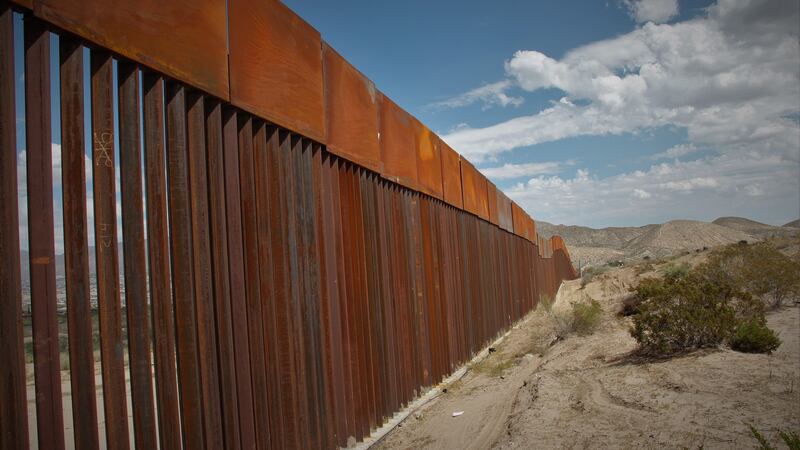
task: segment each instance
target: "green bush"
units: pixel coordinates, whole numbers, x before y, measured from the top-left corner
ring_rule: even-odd
[[[573,306],[572,315],[572,327],[573,331],[580,335],[588,335],[594,332],[599,325],[602,311],[601,305],[595,300],[591,298],[591,301],[587,303],[578,303]]]
[[[786,445],[789,450],[800,450],[800,436],[795,432],[785,432],[779,430],[778,434],[781,439]],[[755,438],[759,445],[757,448],[760,450],[777,450],[769,442],[765,436],[755,428],[755,426],[751,424],[747,424],[752,436]]]
[[[665,277],[673,279],[681,278],[685,276],[690,272],[690,268],[688,264],[684,263],[679,265],[671,264],[664,269]]]
[[[740,352],[753,353],[770,353],[780,346],[781,341],[773,330],[769,328],[761,321],[753,321],[742,323],[738,326],[731,341],[731,348]]]
[[[642,354],[665,356],[689,350],[718,346],[730,343],[739,325],[744,322],[757,321],[764,323],[763,305],[748,294],[737,289],[736,285],[723,278],[710,276],[700,267],[679,278],[667,277],[663,280],[645,279],[636,289],[636,295],[639,299],[639,313],[634,316],[631,334],[639,343]]]
[[[622,299],[622,306],[619,315],[626,317],[635,315],[640,313],[640,306],[642,302],[639,296],[634,294],[626,297]]]
[[[660,295],[666,286],[663,280],[655,278],[643,278],[633,290],[632,294],[623,299],[620,315],[625,316],[631,316],[641,313],[641,304],[646,300]]]
[[[549,313],[552,309],[554,303],[554,299],[552,296],[545,294],[541,294],[539,298],[539,304],[544,310],[544,311]]]
[[[556,335],[562,338],[574,333],[580,335],[588,335],[592,333],[596,330],[600,323],[602,311],[601,305],[595,299],[589,299],[589,302],[573,303],[570,309],[554,311],[549,312],[555,328]]]
[[[768,440],[764,437],[762,433],[757,430],[752,424],[747,424],[750,431],[754,438],[758,441],[760,450],[776,450],[770,444]]]
[[[790,450],[800,450],[800,435],[795,432],[789,432],[779,431],[779,435],[784,442]]]
[[[796,261],[782,253],[771,242],[763,242],[752,245],[736,244],[713,251],[705,265],[708,272],[727,279],[736,284],[743,290],[759,298],[767,305],[773,308],[781,307],[785,301],[800,298],[800,264]]]
[[[644,279],[634,290],[634,295],[624,300],[621,314],[634,316],[631,334],[638,340],[642,353],[662,356],[699,348],[727,345],[736,350],[746,352],[773,352],[782,342],[767,325],[764,314],[765,306],[778,307],[786,300],[800,298],[800,264],[780,252],[769,242],[750,245],[745,243],[735,244],[713,251],[706,262],[692,269],[687,265],[671,265],[665,270],[663,279]]]

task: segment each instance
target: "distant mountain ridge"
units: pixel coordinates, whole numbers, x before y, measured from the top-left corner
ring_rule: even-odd
[[[782,234],[788,232],[790,232],[782,229],[785,227],[778,227],[739,217],[722,217],[713,221],[712,223],[741,231],[757,236],[776,234]]]
[[[793,221],[792,221],[783,225],[783,227],[796,228],[800,228],[800,219],[798,219]]]
[[[682,251],[689,251],[733,243],[745,240],[751,242],[774,236],[781,236],[797,234],[799,229],[788,227],[777,227],[738,217],[722,217],[710,223],[691,220],[675,220],[660,224],[651,224],[639,227],[613,227],[598,229],[572,225],[557,225],[537,220],[537,232],[546,239],[553,235],[559,235],[565,240],[575,265],[597,265],[612,260],[622,260],[640,258],[645,256],[656,257],[666,256]]]

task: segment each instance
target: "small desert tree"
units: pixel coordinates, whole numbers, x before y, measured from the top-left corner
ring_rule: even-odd
[[[800,298],[800,261],[795,261],[778,250],[769,242],[763,242],[751,245],[740,244],[728,246],[713,252],[705,265],[705,270],[709,274],[737,285],[739,289],[763,300],[767,306],[774,308],[782,306],[785,301]]]
[[[763,303],[742,289],[739,280],[715,264],[703,264],[679,277],[668,276],[663,279],[646,279],[635,288],[635,296],[638,300],[638,313],[633,316],[632,336],[639,342],[641,352],[645,354],[665,356],[689,350],[727,345],[739,350],[751,352],[771,352],[780,345],[780,341],[771,329],[767,328]]]

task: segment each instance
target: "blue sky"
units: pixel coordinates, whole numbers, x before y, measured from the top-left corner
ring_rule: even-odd
[[[324,39],[375,82],[380,89],[421,120],[472,161],[500,187],[539,220],[594,226],[640,225],[680,218],[711,220],[723,215],[740,215],[777,225],[800,217],[800,74],[798,3],[785,0],[731,0],[709,1],[643,0],[579,1],[478,1],[399,2],[291,0],[285,2],[321,32]]]

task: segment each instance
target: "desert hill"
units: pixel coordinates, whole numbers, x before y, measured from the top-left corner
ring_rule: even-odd
[[[800,219],[798,219],[793,221],[792,221],[783,225],[783,227],[796,228],[800,228]]]
[[[654,256],[664,256],[678,251],[702,249],[704,247],[713,247],[743,241],[754,241],[754,236],[745,232],[712,223],[687,220],[674,220],[651,228],[626,243],[625,248],[636,254],[650,254]]]
[[[629,241],[639,236],[649,229],[660,226],[658,225],[647,225],[643,227],[613,227],[597,229],[582,226],[568,225],[554,225],[547,222],[536,221],[537,233],[547,238],[553,235],[561,235],[570,246],[593,247],[622,248]]]
[[[711,223],[691,220],[676,220],[660,224],[652,224],[639,227],[612,227],[600,229],[570,225],[556,225],[541,221],[537,221],[537,231],[545,238],[558,234],[564,239],[569,248],[574,264],[580,266],[604,264],[608,261],[638,259],[646,256],[659,257],[732,243],[744,240],[751,242],[774,236],[796,235],[798,229],[787,227],[777,227],[738,217],[722,217]]]
[[[790,235],[796,233],[796,230],[786,226],[779,227],[766,224],[740,217],[722,217],[711,222],[715,224],[744,232],[755,236],[764,237]]]

